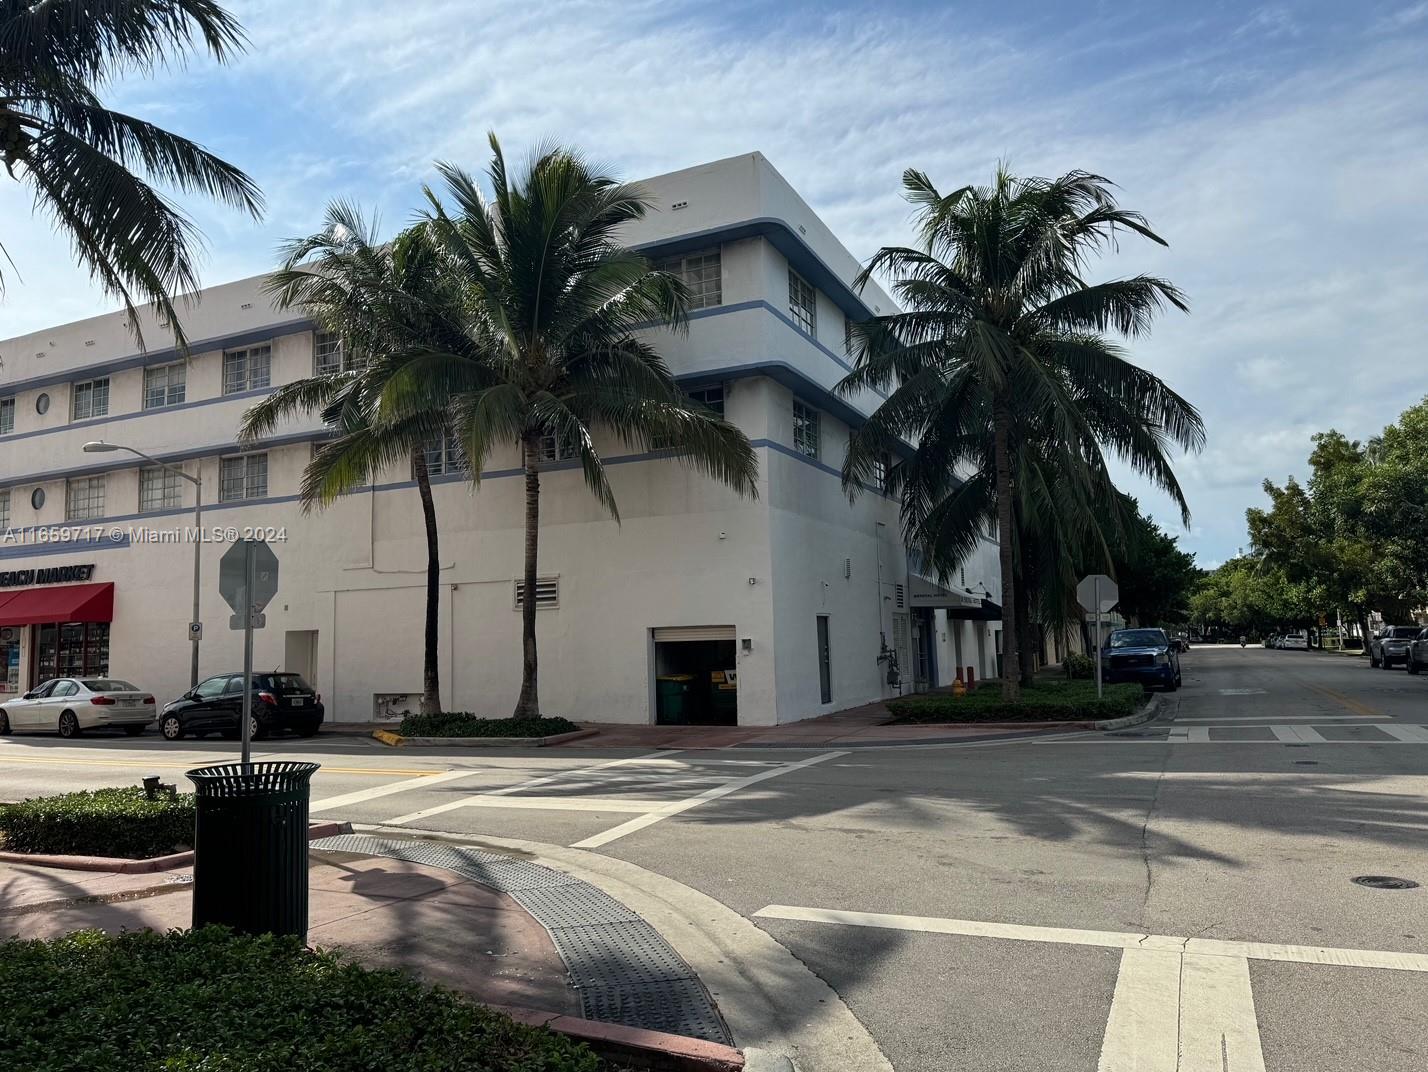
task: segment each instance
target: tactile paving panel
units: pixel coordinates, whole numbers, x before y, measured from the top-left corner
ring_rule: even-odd
[[[339,835],[311,842],[314,849],[392,858],[449,870],[510,895],[548,930],[579,994],[583,1013],[588,1019],[678,1034],[731,1046],[732,1036],[697,976],[660,935],[630,909],[593,886],[563,872],[503,855],[429,841],[390,840],[357,835]]]
[[[640,917],[626,906],[594,887],[584,883],[559,887],[517,891],[512,894],[513,898],[548,928],[640,921]]]

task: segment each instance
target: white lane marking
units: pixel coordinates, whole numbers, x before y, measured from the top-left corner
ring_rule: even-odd
[[[666,802],[658,800],[611,797],[567,796],[501,796],[494,793],[476,795],[464,798],[460,806],[513,809],[612,812],[643,814],[663,806]]]
[[[1394,725],[1390,724],[1382,724],[1375,727],[1379,729],[1402,742],[1413,743],[1428,743],[1428,728],[1417,724]]]
[[[1187,954],[1182,959],[1179,1029],[1180,1043],[1180,1063],[1175,1067],[1182,1072],[1266,1072],[1253,1000],[1248,961],[1240,958]]]
[[[1271,725],[1269,728],[1275,739],[1282,742],[1311,743],[1326,743],[1326,739],[1310,726],[1284,725]]]
[[[824,909],[771,904],[754,913],[755,917],[1012,940],[1126,949],[1134,948],[1271,961],[1385,969],[1428,973],[1428,954],[1261,943],[1155,935],[1140,933],[1084,930],[1017,924]]]
[[[502,788],[472,795],[486,797],[508,795],[568,778],[573,778],[597,770],[637,763],[647,763],[653,766],[669,765],[680,766],[680,762],[672,760],[661,762],[662,757],[670,756],[670,750],[661,750],[639,756],[610,761],[592,766],[563,771]],[[466,806],[471,798],[466,797],[430,808],[386,820],[384,825],[401,825]]]
[[[671,802],[645,815],[575,843],[574,848],[597,848],[668,818],[744,789],[754,784],[829,760],[847,755],[847,751],[833,751],[768,770],[712,788],[685,800]]]
[[[1259,695],[1266,694],[1266,690],[1261,688],[1222,688],[1218,690],[1220,695],[1225,696],[1236,696]]]
[[[1176,1072],[1179,1055],[1180,989],[1181,955],[1173,952],[1135,948],[1123,951],[1098,1066],[1098,1072]]]
[[[1246,726],[1254,726],[1258,723],[1268,723],[1271,719],[1281,723],[1288,721],[1310,721],[1318,723],[1337,722],[1353,723],[1363,721],[1365,716],[1357,715],[1244,715],[1240,716],[1208,717],[1176,717],[1175,724],[1190,723],[1221,723]]]
[[[310,805],[310,813],[328,811],[401,792],[447,782],[483,773],[478,769],[454,770],[427,776],[415,776],[403,780],[316,801]]]

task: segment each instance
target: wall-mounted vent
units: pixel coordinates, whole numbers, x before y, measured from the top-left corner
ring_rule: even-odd
[[[852,570],[851,567],[851,557],[845,557],[844,563],[843,574],[845,579],[850,579]]]
[[[688,200],[684,201],[680,201],[672,203],[671,209],[675,211],[684,209],[688,207]]]
[[[253,308],[252,303],[242,303],[240,308],[244,310],[249,310]]]
[[[96,344],[94,340],[86,340],[84,344],[87,347],[92,347]]]
[[[905,590],[902,584],[895,585],[895,604],[897,608],[901,609],[905,607]]]
[[[537,609],[557,607],[559,598],[559,582],[558,577],[537,578],[536,589],[536,605]],[[524,580],[518,580],[514,582],[513,597],[513,609],[521,609],[523,604],[524,588]]]

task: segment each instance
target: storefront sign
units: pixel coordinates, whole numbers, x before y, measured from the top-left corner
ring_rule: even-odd
[[[0,571],[0,588],[58,584],[74,582],[86,582],[92,580],[95,568],[94,564],[85,564],[43,568],[35,568],[10,571]]]

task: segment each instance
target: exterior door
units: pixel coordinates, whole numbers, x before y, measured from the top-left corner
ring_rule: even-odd
[[[829,617],[820,614],[817,618],[817,639],[820,691],[821,703],[827,704],[832,702],[831,681],[831,657],[829,641]]]
[[[50,681],[42,683],[30,694],[32,698],[13,701],[5,706],[12,727],[23,728],[32,728],[40,724],[40,720],[44,717],[45,704],[55,682]]]
[[[38,717],[36,725],[40,727],[57,727],[60,714],[79,691],[76,681],[65,679],[57,682],[46,700],[35,708]]]

